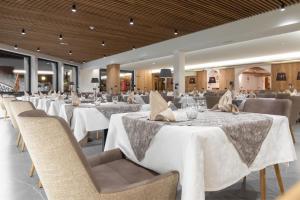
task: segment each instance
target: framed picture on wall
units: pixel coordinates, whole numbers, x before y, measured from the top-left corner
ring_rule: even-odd
[[[189,84],[196,84],[196,79],[193,77],[189,79]]]

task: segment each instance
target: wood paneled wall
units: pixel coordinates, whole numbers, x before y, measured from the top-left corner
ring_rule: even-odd
[[[197,77],[195,76],[186,76],[185,79],[185,90],[186,92],[190,92],[193,91],[194,88],[197,88]],[[193,81],[195,82],[190,82]]]
[[[226,87],[228,90],[230,82],[233,81],[234,83],[235,77],[235,73],[234,68],[226,68],[224,69],[220,69],[219,72],[220,70],[219,81],[219,88],[220,90],[224,90]]]
[[[136,88],[139,88],[141,90],[145,90],[145,88],[148,92],[149,91],[153,89],[152,72],[151,70],[136,70]]]
[[[108,93],[118,94],[120,91],[120,65],[118,64],[112,64],[107,66],[107,71],[106,69],[107,76],[106,85],[106,89]],[[112,87],[112,92],[111,90]]]
[[[300,80],[297,80],[297,75],[299,71],[300,73],[300,62],[294,62],[292,63],[288,63],[272,64],[271,66],[272,84],[271,86],[272,90],[277,91],[283,91],[289,88],[288,87],[288,86],[290,83],[294,85],[294,87],[298,90],[300,90]],[[276,77],[278,72],[282,72],[286,73],[287,80],[285,81],[276,81]]]
[[[197,82],[197,90],[201,90],[203,87],[205,91],[207,88],[207,82],[208,84],[207,75],[207,71],[205,70],[203,71],[197,71],[196,75],[197,79],[196,78]]]

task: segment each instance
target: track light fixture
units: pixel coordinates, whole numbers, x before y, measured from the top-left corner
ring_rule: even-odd
[[[281,5],[280,7],[280,11],[283,11],[281,12],[285,11],[286,6],[284,2],[282,1],[280,1]]]
[[[18,45],[16,45],[18,44],[14,45],[14,49],[18,50],[16,49],[18,49]]]
[[[77,12],[77,8],[75,3],[72,5],[72,9],[71,10],[73,13]]]
[[[69,54],[70,55],[72,55],[72,51],[70,49]]]
[[[174,35],[178,35],[178,30],[176,29],[174,29]]]
[[[21,33],[22,35],[26,35],[26,32],[24,28],[23,28]]]
[[[39,52],[40,52],[40,48],[38,47],[36,51]]]
[[[129,23],[132,27],[134,25],[134,21],[133,18],[131,18],[129,19]]]
[[[105,42],[103,40],[101,45],[104,47],[105,46]]]
[[[63,35],[61,33],[59,36],[59,40],[63,40]]]

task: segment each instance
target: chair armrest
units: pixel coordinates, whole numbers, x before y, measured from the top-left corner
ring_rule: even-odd
[[[118,160],[124,158],[124,156],[120,149],[114,149],[112,150],[106,151],[94,156],[87,157],[87,160],[90,165],[90,167],[94,167],[98,165],[114,161],[114,160]]]
[[[179,178],[179,173],[176,171],[172,171],[165,174],[159,175],[151,179],[147,180],[137,183],[132,184],[120,189],[114,189],[102,191],[101,190],[100,197],[101,200],[113,200],[117,199],[130,200],[137,200],[141,199],[154,200],[160,199],[169,200],[176,200],[177,187]]]

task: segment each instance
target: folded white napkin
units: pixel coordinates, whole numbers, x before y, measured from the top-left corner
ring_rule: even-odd
[[[157,121],[175,121],[175,117],[172,110],[169,107],[168,109],[168,104],[163,98],[157,91],[151,91],[150,94],[150,120]]]
[[[238,106],[233,105],[232,102],[233,98],[232,97],[232,92],[229,90],[225,91],[227,92],[220,98],[217,108],[218,106],[218,109],[224,112],[229,112],[238,113],[239,111],[240,110],[236,107]]]

